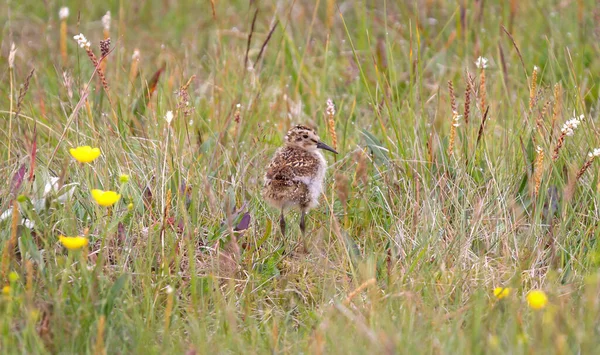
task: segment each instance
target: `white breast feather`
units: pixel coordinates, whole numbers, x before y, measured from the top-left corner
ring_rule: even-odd
[[[319,168],[314,176],[303,176],[295,177],[294,180],[302,182],[308,186],[311,201],[308,208],[313,208],[317,206],[319,198],[323,190],[323,185],[327,164],[326,166],[326,161],[322,154],[318,151],[312,152],[319,161]]]

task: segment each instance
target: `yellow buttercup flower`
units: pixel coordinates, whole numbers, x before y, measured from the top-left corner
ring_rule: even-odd
[[[88,239],[82,236],[68,237],[61,235],[60,234],[59,239],[59,240],[63,246],[69,250],[78,250],[87,245],[88,243]]]
[[[544,308],[547,304],[548,302],[548,298],[545,293],[541,290],[533,290],[528,293],[526,297],[529,307],[535,310],[539,310]]]
[[[7,285],[2,288],[2,293],[5,295],[9,295],[11,291],[11,287],[8,285]]]
[[[92,196],[97,203],[101,206],[105,207],[109,207],[113,205],[120,199],[121,195],[116,192],[112,191],[105,191],[97,189],[93,189],[91,192]]]
[[[511,288],[503,287],[496,287],[493,291],[495,297],[500,300],[510,295],[510,294],[512,290]]]
[[[99,148],[93,148],[89,146],[82,146],[70,149],[70,154],[78,161],[82,163],[89,163],[93,161],[100,156],[101,153]]]

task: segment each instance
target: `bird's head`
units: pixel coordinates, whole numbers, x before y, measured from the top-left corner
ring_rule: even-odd
[[[296,125],[288,131],[285,137],[286,145],[292,146],[299,147],[308,151],[313,151],[317,149],[323,149],[338,154],[335,150],[326,144],[322,142],[314,129],[304,126],[300,125]]]

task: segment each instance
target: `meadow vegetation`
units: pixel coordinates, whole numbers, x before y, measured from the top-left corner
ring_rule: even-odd
[[[275,1],[51,1],[21,0],[1,3],[0,118],[0,353],[316,353],[595,353],[600,347],[600,228],[600,140],[599,136],[600,6],[593,0],[537,1]],[[283,240],[277,224],[279,214],[260,198],[265,167],[289,127],[298,123],[314,126],[322,139],[341,154],[327,156],[330,165],[320,206],[308,214],[309,253],[302,253],[297,212],[288,214],[288,235]]]

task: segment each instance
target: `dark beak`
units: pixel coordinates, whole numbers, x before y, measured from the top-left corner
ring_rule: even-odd
[[[338,152],[326,144],[320,141],[317,144],[317,148],[327,150],[334,153],[334,154],[338,154]]]

